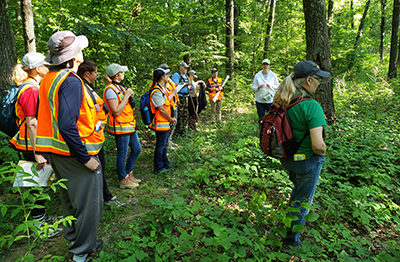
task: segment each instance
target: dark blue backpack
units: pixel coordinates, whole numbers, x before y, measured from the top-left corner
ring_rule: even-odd
[[[151,111],[150,100],[151,94],[156,90],[160,90],[159,88],[155,88],[148,91],[143,95],[142,96],[140,100],[140,111],[143,123],[146,125],[150,125],[152,122],[155,114]]]
[[[12,138],[18,131],[20,127],[16,124],[15,117],[16,117],[15,112],[15,104],[17,100],[19,92],[23,86],[18,87],[14,85],[11,88],[3,91],[1,96],[0,105],[1,112],[0,115],[0,130]]]

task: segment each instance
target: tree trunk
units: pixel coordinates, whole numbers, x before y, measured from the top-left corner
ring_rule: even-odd
[[[351,23],[351,28],[354,28],[354,7],[353,0],[351,0],[350,3],[350,7]]]
[[[12,85],[12,69],[17,62],[15,41],[13,33],[11,27],[10,19],[9,18],[7,0],[0,0],[0,32],[1,36],[0,47],[1,52],[0,53],[0,90],[3,90],[8,87]]]
[[[364,12],[362,17],[360,23],[354,45],[353,50],[352,50],[348,68],[349,71],[353,66],[356,55],[356,51],[358,47],[359,43],[359,40],[362,34],[363,28],[364,30],[365,21],[368,11],[371,0],[368,0],[365,6]]]
[[[384,59],[384,42],[385,32],[386,18],[385,20],[386,12],[386,0],[381,0],[381,22],[380,39],[380,45],[379,49],[380,57],[380,61],[383,61]]]
[[[394,0],[393,7],[392,28],[391,42],[390,53],[389,65],[388,76],[389,79],[396,78],[397,76],[397,65],[396,63],[398,47],[397,42],[398,44],[398,32],[399,26],[400,4],[400,0]]]
[[[32,9],[32,5],[31,0],[22,0],[20,1],[21,5],[21,11],[23,23],[23,34],[25,50],[25,53],[32,52],[36,52],[35,38],[34,25],[34,21]]]
[[[182,42],[187,46],[189,50],[191,46],[192,45],[190,35],[190,30],[189,25],[187,19],[187,17],[183,17],[181,21],[181,25],[183,32]],[[189,66],[191,62],[191,55],[189,51],[187,54],[185,54],[183,59]]]
[[[233,78],[234,66],[234,0],[226,0],[226,25],[225,23],[226,31],[226,56],[228,60],[226,66],[226,75],[230,75],[232,80]]]
[[[329,40],[332,40],[332,30],[334,21],[333,20],[333,12],[334,2],[333,0],[329,0],[328,3],[328,36]]]
[[[234,5],[234,43],[234,49],[235,51],[239,51],[241,50],[240,31],[240,27],[239,29],[240,23],[240,17],[241,11],[240,6],[236,5]]]
[[[323,70],[332,73],[331,52],[329,43],[326,19],[326,5],[324,0],[303,0],[303,8],[305,17],[306,37],[306,59],[313,61]],[[332,79],[327,83],[321,84],[314,95],[315,99],[321,104],[327,119],[327,124],[332,124],[336,122],[336,117],[333,99]]]
[[[264,50],[263,59],[268,58],[269,54],[270,41],[271,39],[273,27],[275,12],[276,2],[275,0],[271,0],[269,10],[269,15],[266,33],[266,36],[264,46]]]

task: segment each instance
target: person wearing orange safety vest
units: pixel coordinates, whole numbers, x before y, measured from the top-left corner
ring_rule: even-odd
[[[176,117],[174,118],[178,119],[178,110],[179,96],[176,92],[175,89],[176,85],[172,80],[170,77],[170,73],[168,73],[168,80],[166,84],[167,91],[168,91],[170,96],[170,94],[174,93],[174,94],[171,100],[170,100],[172,108],[171,109],[171,116]],[[175,130],[176,128],[177,122],[171,126],[171,130],[170,135],[168,139],[168,148],[174,150],[175,150],[178,145],[176,143],[172,142],[172,138]],[[159,68],[171,70],[171,66],[170,68],[166,63],[159,65]]]
[[[98,258],[97,252],[102,240],[97,240],[97,228],[102,214],[102,174],[100,162],[97,156],[103,144],[101,122],[96,112],[95,105],[84,85],[83,81],[75,73],[83,60],[82,50],[88,46],[88,39],[84,36],[76,36],[72,31],[61,31],[52,35],[48,42],[49,53],[45,60],[51,64],[50,70],[42,80],[39,91],[38,121],[36,143],[36,152],[50,153],[50,158],[53,169],[58,179],[67,179],[63,182],[67,188],[61,188],[63,217],[72,216],[76,218],[71,224],[67,224],[64,230],[64,237],[72,243],[68,250],[73,256],[73,261],[89,260]]]
[[[221,85],[223,84],[221,78],[218,77],[218,71],[215,67],[211,70],[212,76],[211,78],[207,80],[206,89],[209,93],[209,97],[211,106],[211,122],[213,123],[215,120],[215,113],[217,113],[218,120],[221,121],[221,113],[222,101],[224,97],[223,93],[224,89],[225,88]],[[214,101],[215,95],[216,97],[218,93],[218,96],[215,102]]]
[[[106,125],[107,119],[107,115],[109,111],[103,100],[96,92],[91,83],[97,79],[98,73],[98,68],[96,63],[90,60],[86,60],[81,64],[80,64],[77,72],[78,76],[82,79],[89,94],[95,105],[96,110],[98,117],[102,124],[100,128],[104,130]],[[105,159],[104,147],[102,147],[98,154],[102,169],[103,185],[103,199],[105,204],[109,205],[113,205],[117,207],[126,207],[126,203],[121,203],[116,197],[112,195],[108,188],[107,183],[105,176],[105,168],[106,164]],[[105,140],[104,132],[99,133],[95,132],[94,135],[98,134],[103,141]]]
[[[124,78],[125,73],[128,69],[128,67],[117,64],[111,64],[106,69],[106,74],[103,80],[107,85],[104,91],[104,96],[105,102],[109,109],[107,124],[107,132],[115,137],[117,152],[117,158],[116,162],[120,188],[131,189],[138,187],[141,180],[136,178],[135,177],[132,172],[142,148],[136,130],[136,117],[133,112],[134,104],[133,98],[134,94],[133,90],[122,85],[121,82]],[[130,153],[127,159],[128,151],[128,145],[130,148]]]
[[[48,71],[48,67],[50,64],[46,62],[43,54],[34,52],[30,52],[24,56],[20,64],[16,65],[13,69],[13,80],[19,88],[17,99],[15,106],[15,120],[19,130],[11,140],[10,142],[13,148],[21,152],[25,160],[39,163],[35,169],[40,170],[49,160],[47,155],[44,156],[35,152],[35,147],[37,123],[37,108],[39,89],[39,84]],[[47,215],[46,208],[34,208],[31,212],[32,219],[41,222],[35,225],[40,229],[45,223],[50,223],[57,218],[53,216]],[[63,232],[63,228],[58,228],[49,230],[48,238],[61,236]],[[37,200],[34,205],[45,206],[47,200]],[[38,190],[31,190],[31,194],[37,194]]]
[[[164,173],[173,166],[169,161],[167,157],[167,149],[169,134],[170,136],[171,124],[176,123],[176,118],[171,116],[171,105],[170,98],[168,98],[168,92],[165,86],[168,81],[168,74],[170,71],[169,69],[157,68],[153,73],[153,83],[151,87],[152,92],[150,96],[150,103],[151,111],[155,114],[152,122],[149,127],[156,131],[156,147],[154,153],[154,173]]]

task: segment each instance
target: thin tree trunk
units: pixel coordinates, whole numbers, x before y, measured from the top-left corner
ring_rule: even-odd
[[[17,62],[16,49],[14,36],[11,28],[10,17],[9,19],[7,0],[0,0],[0,33],[1,37],[0,46],[0,90],[2,90],[12,85],[12,69]]]
[[[32,5],[31,0],[22,0],[20,1],[21,5],[21,11],[23,23],[23,34],[25,50],[25,53],[32,52],[36,52],[34,25],[34,21],[32,9]]]
[[[272,34],[274,19],[275,13],[276,1],[275,0],[271,0],[269,10],[269,15],[266,33],[266,36],[264,46],[264,50],[263,59],[268,58],[269,54],[270,43]]]
[[[192,44],[190,36],[190,30],[189,25],[187,19],[187,17],[183,17],[181,21],[181,25],[183,32],[183,38],[182,40],[185,45],[189,47],[188,48],[189,50]],[[191,55],[188,51],[188,53],[184,55],[184,60],[189,66],[191,62]]]
[[[313,61],[323,70],[332,73],[331,52],[329,43],[326,19],[326,5],[324,0],[303,0],[303,8],[305,17],[306,37],[306,59]],[[315,98],[321,105],[327,118],[327,123],[332,124],[336,122],[335,110],[333,100],[333,94],[332,79],[327,83],[321,84],[314,95]]]
[[[371,0],[368,0],[365,6],[364,12],[362,17],[360,23],[354,45],[353,50],[351,53],[348,69],[349,70],[353,67],[355,58],[356,56],[356,51],[358,47],[360,38],[362,34],[363,28],[364,30],[365,20],[367,15]]]
[[[399,26],[400,4],[400,0],[394,0],[393,7],[392,28],[391,42],[390,53],[389,65],[388,76],[389,79],[396,78],[397,76],[397,63],[396,63],[398,48],[398,32]]]
[[[353,0],[351,0],[350,3],[350,7],[351,23],[351,28],[354,28],[354,7]]]
[[[380,39],[380,45],[379,49],[380,57],[380,61],[383,61],[384,57],[384,42],[385,32],[386,18],[385,20],[386,12],[386,0],[381,0],[381,22]]]
[[[328,36],[329,40],[332,40],[332,36],[333,20],[333,12],[334,2],[333,0],[329,0],[328,3]]]
[[[231,75],[232,80],[233,79],[234,65],[234,0],[226,0],[226,25],[225,23],[226,29],[226,56],[228,60],[226,66],[226,73],[227,75]]]

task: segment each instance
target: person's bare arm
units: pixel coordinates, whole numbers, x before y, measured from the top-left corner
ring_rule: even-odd
[[[129,99],[129,97],[133,96],[134,94],[133,90],[130,88],[128,88],[122,101],[119,105],[118,100],[119,99],[111,99],[107,100],[108,103],[110,108],[109,108],[111,112],[112,112],[114,116],[118,116],[124,109]]]
[[[323,139],[323,127],[321,126],[319,127],[318,127],[310,129],[310,133],[312,145],[312,148],[315,154],[317,155],[321,155],[321,156],[325,155],[326,151],[326,145]]]
[[[35,153],[36,136],[37,124],[37,120],[35,116],[27,116],[26,119],[26,125],[29,136],[31,143],[35,159],[38,164],[36,168],[38,170],[39,170],[45,165],[47,161],[42,155],[38,154]]]

